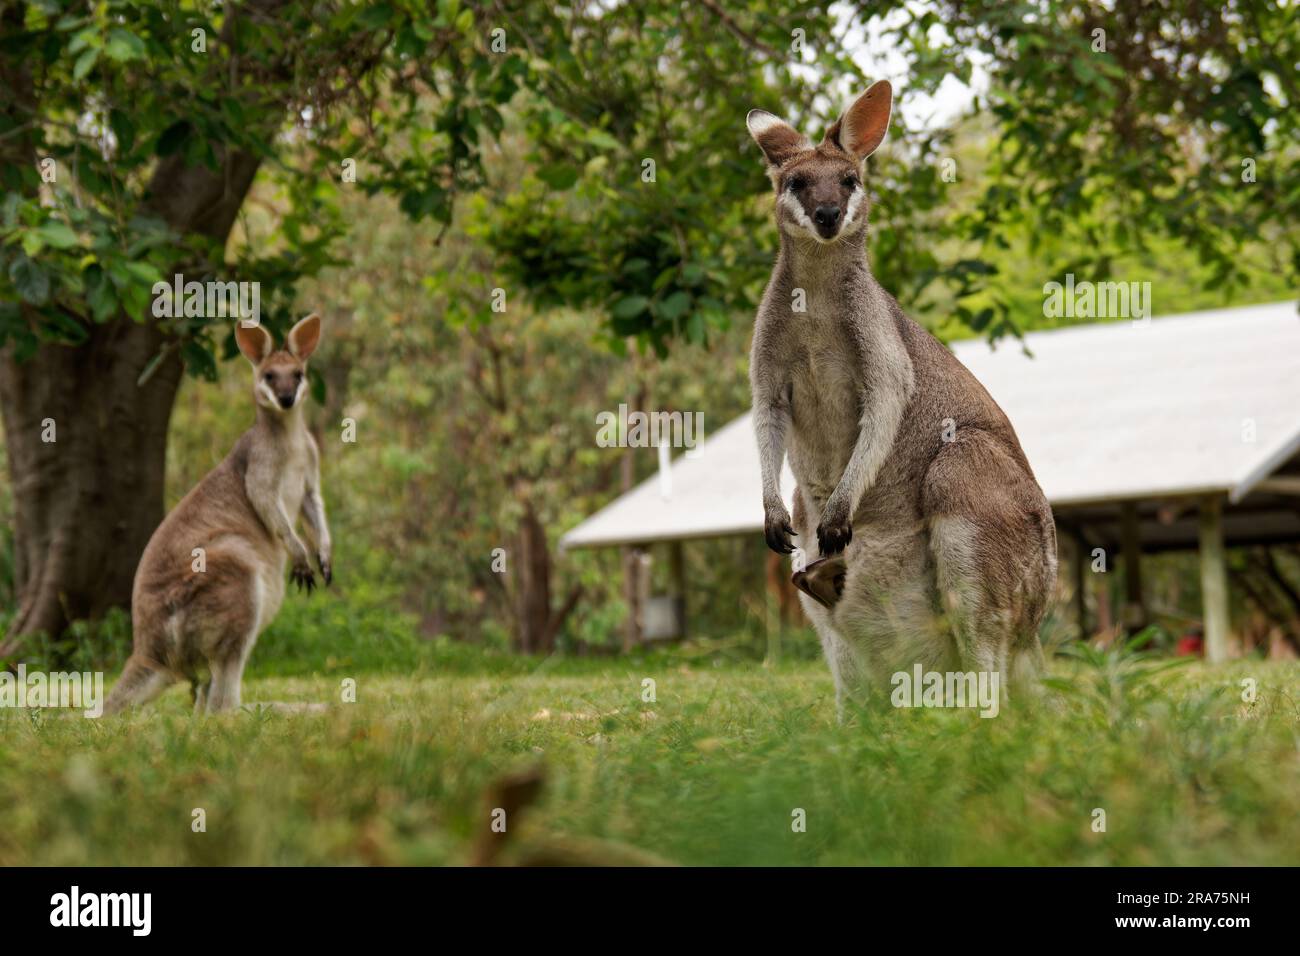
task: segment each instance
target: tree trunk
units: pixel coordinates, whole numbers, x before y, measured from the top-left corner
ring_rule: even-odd
[[[547,547],[545,531],[531,502],[523,500],[524,511],[516,537],[517,542],[513,562],[516,575],[515,599],[516,603],[516,650],[525,653],[549,653],[553,648],[553,635],[549,633],[551,615],[550,555]]]
[[[142,324],[122,315],[100,326],[81,319],[90,336],[79,346],[44,344],[26,362],[15,361],[12,344],[0,351],[0,395],[14,499],[15,588],[18,612],[0,646],[0,659],[16,655],[31,634],[59,635],[72,620],[100,617],[110,607],[129,607],[132,582],[141,553],[162,517],[167,429],[183,368],[171,341],[150,315]],[[142,204],[181,234],[206,236],[222,249],[260,163],[249,154],[218,149],[219,168],[190,167],[178,155],[159,161]],[[166,348],[166,356],[143,386],[136,384],[147,363]],[[45,441],[51,420],[54,440]]]
[[[14,499],[15,587],[19,608],[0,656],[16,653],[23,638],[38,633],[57,636],[71,620],[99,617],[112,606],[129,606],[133,576],[140,554],[162,517],[167,426],[182,371],[178,358],[163,362],[143,387],[136,380],[165,343],[156,325],[119,321],[91,328],[91,340],[79,347],[45,345],[26,362],[16,362],[10,346],[0,353],[0,396]]]
[[[549,654],[555,650],[559,631],[581,597],[582,587],[575,584],[560,606],[553,608],[551,581],[552,559],[548,548],[545,530],[530,499],[524,496],[521,501],[525,511],[516,535],[512,562],[514,581],[513,593],[515,628],[515,651],[531,654]]]

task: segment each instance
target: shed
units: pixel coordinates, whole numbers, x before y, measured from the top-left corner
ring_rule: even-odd
[[[1072,539],[1080,555],[1098,548],[1123,554],[1126,568],[1126,616],[1136,626],[1145,618],[1139,563],[1142,552],[1197,549],[1200,555],[1207,657],[1222,661],[1229,653],[1225,547],[1300,540],[1300,317],[1293,301],[1150,319],[1076,326],[1027,334],[1022,342],[971,340],[954,343],[953,350],[1004,409],[1052,506],[1062,538]],[[661,471],[569,531],[560,541],[564,549],[634,545],[761,533],[763,520],[757,451],[749,414],[734,420],[670,464],[661,454]],[[1082,616],[1083,562],[1075,559],[1076,588]],[[786,465],[782,488],[788,502],[795,483]]]

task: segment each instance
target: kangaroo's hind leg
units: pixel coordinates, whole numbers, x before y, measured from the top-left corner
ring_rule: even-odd
[[[151,701],[178,680],[169,669],[146,660],[133,653],[128,660],[121,676],[109,695],[104,708],[105,714],[116,714],[130,707],[140,706]]]
[[[190,678],[191,684],[191,697],[195,714],[202,714],[206,712],[207,704],[211,689],[211,678],[210,674],[205,679],[195,675]]]
[[[264,622],[265,584],[256,566],[230,559],[215,563],[209,556],[210,586],[195,600],[199,605],[194,616],[207,622],[198,642],[211,675],[205,692],[207,713],[219,713],[240,708],[243,670]]]
[[[1042,653],[1037,631],[1048,601],[1055,574],[1055,535],[1049,506],[1024,466],[992,437],[978,432],[950,444],[938,455],[927,473],[923,497],[935,567],[935,585],[965,669],[997,675],[1004,694],[1010,678],[1028,683],[1041,665]]]

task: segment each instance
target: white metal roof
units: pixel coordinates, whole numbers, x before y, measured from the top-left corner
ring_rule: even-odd
[[[1300,449],[1300,323],[1295,302],[1282,303],[1193,313],[1144,322],[1117,322],[1030,333],[1023,339],[1030,356],[1014,341],[1004,341],[995,349],[982,339],[954,343],[953,352],[981,381],[1010,418],[1046,496],[1056,506],[1163,497],[1204,492],[1227,492],[1236,501]],[[572,548],[727,535],[761,530],[763,519],[757,450],[748,413],[711,435],[699,448],[673,461],[666,485],[662,475],[652,477],[564,535],[561,547]],[[782,488],[788,501],[795,483],[786,465]]]

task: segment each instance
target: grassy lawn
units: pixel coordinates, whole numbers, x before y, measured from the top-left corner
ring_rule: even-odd
[[[845,726],[835,721],[831,682],[822,663],[794,663],[773,669],[745,663],[672,660],[554,663],[501,673],[464,665],[443,676],[421,666],[405,674],[359,674],[356,703],[341,703],[336,676],[257,677],[256,655],[245,688],[245,701],[335,701],[324,714],[247,713],[195,720],[180,688],[133,717],[95,721],[56,712],[0,711],[1,864],[465,864],[490,818],[489,790],[504,775],[544,765],[546,778],[535,805],[508,818],[503,862],[555,845],[615,863],[640,850],[683,864],[1300,864],[1300,666],[1243,661],[1223,670],[1195,666],[1157,674],[1150,663],[1113,653],[1086,663],[1058,661],[1054,672],[1072,689],[1055,704],[1010,706],[990,720],[968,711],[906,710],[859,714]],[[1240,680],[1255,678],[1259,697],[1250,705],[1241,701]],[[195,807],[206,813],[206,833],[191,830]],[[1106,832],[1093,832],[1094,807],[1106,811]],[[796,808],[806,813],[806,833],[791,828]],[[653,678],[656,701],[642,701],[644,679]]]

